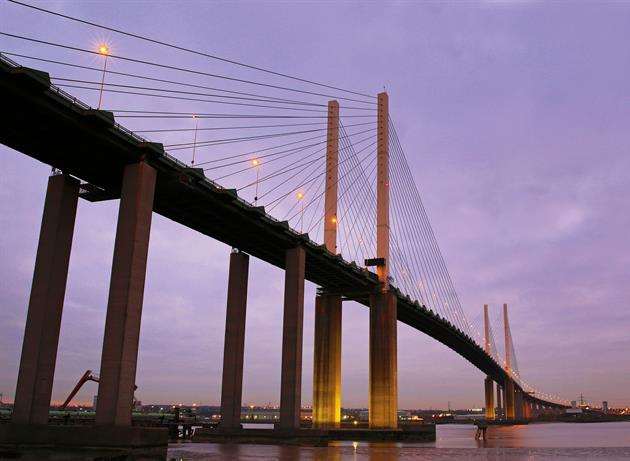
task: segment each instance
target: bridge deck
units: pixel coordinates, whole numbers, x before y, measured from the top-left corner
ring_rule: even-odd
[[[201,170],[193,169],[165,153],[161,145],[148,142],[116,123],[111,113],[94,110],[51,84],[47,73],[18,66],[3,57],[0,61],[0,93],[2,119],[0,134],[1,143],[86,182],[82,196],[89,200],[119,197],[124,165],[144,159],[158,171],[153,211],[178,223],[237,248],[280,268],[284,268],[285,250],[302,244],[306,251],[306,279],[330,291],[341,293],[368,306],[368,294],[378,288],[378,280],[374,274],[327,251],[324,246],[312,242],[307,235],[292,231],[286,222],[280,222],[265,213],[263,209],[241,200],[235,191],[224,189],[206,178]],[[464,357],[485,374],[500,383],[507,377],[504,369],[474,341],[446,320],[403,295],[394,287],[398,295],[398,320],[438,340]],[[546,405],[551,403],[529,397]]]

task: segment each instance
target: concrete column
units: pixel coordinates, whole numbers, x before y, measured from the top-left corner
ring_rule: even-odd
[[[505,383],[504,390],[504,397],[505,419],[510,420],[515,420],[515,395],[514,382],[508,378]]]
[[[279,427],[283,430],[292,430],[299,429],[300,421],[301,395],[302,356],[303,328],[304,287],[305,265],[305,251],[301,246],[286,251],[284,307],[282,357],[281,394],[280,403],[280,418]]]
[[[496,402],[497,411],[496,418],[498,419],[503,417],[502,404],[501,386],[497,383],[496,390]]]
[[[502,387],[503,397],[503,401],[502,399],[503,405],[503,419],[507,419],[507,388],[505,383],[503,383],[503,389]]]
[[[507,304],[503,304],[504,329],[505,353],[505,367],[506,371],[511,372],[511,337],[509,325],[508,314],[508,309]]]
[[[494,382],[490,377],[486,377],[485,382],[485,415],[486,419],[491,420],[495,420],[494,392]]]
[[[240,429],[244,354],[248,274],[249,256],[244,253],[233,251],[230,256],[226,316],[223,364],[221,404],[221,419],[220,428],[225,429]]]
[[[337,216],[338,194],[338,186],[339,180],[338,176],[339,154],[339,103],[336,101],[329,101],[328,106],[327,131],[326,170],[326,185],[324,201],[324,243],[327,249],[333,254],[337,254]]]
[[[145,162],[125,166],[124,170],[111,276],[101,363],[100,379],[95,422],[100,425],[130,426],[135,382],[138,347],[145,280],[147,259],[156,175],[156,171]]]
[[[392,292],[373,294],[370,297],[369,380],[369,428],[397,429],[397,298]]]
[[[485,416],[487,420],[495,420],[494,395],[494,384],[492,379],[488,376],[485,379]],[[483,306],[484,326],[484,351],[489,355],[491,355],[491,348],[489,316],[487,303]]]
[[[342,304],[341,297],[337,295],[324,295],[316,297],[315,306],[314,362],[313,383],[313,427],[319,428],[334,427],[339,427],[341,420],[341,338],[342,316]]]
[[[377,274],[383,286],[383,290],[386,290],[388,286],[389,266],[389,235],[390,231],[389,220],[389,135],[388,94],[385,92],[378,94],[377,105],[377,219],[377,258],[383,258],[383,264],[377,266]]]
[[[79,186],[79,181],[64,175],[56,175],[49,178],[41,226],[26,323],[12,419],[15,424],[46,424],[48,419],[64,299],[77,205]]]
[[[341,334],[342,308],[341,297],[337,295],[325,295],[316,297],[315,310],[313,391],[313,427],[339,427],[341,419]],[[337,222],[339,143],[339,103],[335,101],[328,101],[328,112],[326,166],[326,185],[324,205],[324,243],[328,251],[337,254]]]
[[[520,420],[522,420],[524,416],[523,413],[523,401],[522,394],[520,390],[515,390],[514,397],[514,401],[515,419]]]

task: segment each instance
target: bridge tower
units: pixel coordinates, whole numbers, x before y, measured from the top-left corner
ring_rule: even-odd
[[[377,106],[377,253],[377,272],[380,283],[380,291],[370,294],[369,387],[369,428],[393,429],[397,428],[397,298],[389,289],[389,168],[389,137],[388,94],[384,92],[378,95]]]
[[[505,350],[505,369],[508,375],[505,384],[503,388],[504,392],[504,405],[505,419],[510,420],[515,419],[515,390],[514,381],[509,376],[511,373],[511,346],[507,304],[503,304]]]
[[[494,420],[496,416],[495,412],[494,397],[494,382],[490,376],[486,376],[485,381],[485,417],[489,420]],[[489,323],[488,304],[484,304],[483,308],[484,320],[484,349],[487,354],[491,355],[490,325]]]
[[[323,293],[316,296],[315,305],[313,394],[313,427],[318,428],[339,427],[341,420],[341,344],[342,306],[341,295]],[[328,102],[328,113],[324,215],[324,237],[326,249],[333,254],[337,254],[337,211],[338,189],[339,139],[339,103],[333,100]]]

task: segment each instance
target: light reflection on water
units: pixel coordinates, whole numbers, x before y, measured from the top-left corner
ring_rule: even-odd
[[[593,423],[573,424],[565,423],[531,424],[527,426],[491,427],[488,431],[488,441],[474,441],[475,426],[453,425],[438,426],[436,443],[393,443],[337,442],[327,447],[316,447],[190,443],[174,444],[169,447],[169,460],[222,460],[268,460],[287,461],[300,459],[318,461],[366,460],[373,461],[470,459],[488,460],[503,459],[514,460],[589,459],[630,460],[630,422],[616,423]]]

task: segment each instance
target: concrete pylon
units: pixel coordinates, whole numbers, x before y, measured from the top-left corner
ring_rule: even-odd
[[[508,313],[508,309],[507,304],[503,304],[504,329],[505,353],[505,369],[509,372],[511,372],[511,354],[509,326]]]
[[[515,420],[515,388],[514,383],[511,378],[507,378],[503,387],[504,391],[504,404],[505,420]]]
[[[485,417],[489,420],[494,420],[496,416],[494,404],[494,383],[491,377],[487,376],[485,379]],[[485,303],[483,312],[484,316],[484,349],[487,355],[491,355],[490,325],[489,322],[488,305]]]
[[[507,304],[503,304],[504,329],[505,351],[505,370],[508,376],[503,387],[504,393],[504,405],[505,419],[512,420],[516,418],[515,401],[515,390],[514,381],[509,377],[511,373],[511,361],[509,323],[508,317]]]
[[[339,103],[333,100],[328,102],[327,133],[326,166],[325,193],[324,202],[324,243],[328,251],[334,254],[337,254],[337,218],[338,192],[339,136]]]
[[[523,395],[521,390],[515,390],[514,406],[515,408],[515,419],[520,420],[522,420],[524,417],[523,411],[524,407],[523,399]]]
[[[384,292],[388,289],[389,265],[389,235],[390,231],[389,220],[389,117],[389,105],[388,94],[385,92],[378,94],[377,105],[377,208],[377,258],[382,258],[383,262],[377,266],[377,273]]]
[[[124,170],[111,276],[103,345],[95,422],[99,425],[130,426],[133,401],[146,269],[156,176],[156,171],[145,162],[126,165]]]
[[[370,296],[369,393],[369,428],[384,429],[397,429],[397,301],[397,297],[390,291],[383,293],[378,293]]]
[[[79,181],[64,175],[54,175],[49,178],[40,232],[26,323],[12,418],[13,423],[24,424],[46,424],[48,419],[62,314],[79,190]]]
[[[305,266],[305,251],[301,246],[286,251],[284,306],[282,349],[282,364],[280,410],[280,417],[279,426],[281,430],[291,431],[299,429],[300,423],[303,332],[304,288]]]
[[[491,377],[486,377],[484,382],[485,386],[485,418],[488,420],[494,420],[496,416],[495,414],[494,397],[494,382]]]
[[[334,427],[339,427],[341,419],[341,342],[342,320],[342,303],[340,295],[332,294],[316,296],[315,308],[314,349],[313,392],[313,427],[319,428]],[[337,218],[339,146],[339,102],[329,100],[328,107],[325,201],[324,206],[324,242],[327,250],[334,254],[337,254]]]
[[[316,297],[315,306],[314,366],[313,381],[313,428],[332,428],[340,426],[341,418],[341,340],[342,310],[341,297],[337,295],[321,295]]]
[[[496,415],[496,419],[499,419],[503,417],[502,398],[501,388],[499,384],[497,382],[496,389],[496,409],[497,407]]]
[[[376,257],[382,260],[377,266],[377,274],[381,285],[379,292],[370,295],[369,404],[369,428],[393,429],[397,427],[397,298],[389,289],[389,132],[388,95],[384,92],[378,95],[377,102],[377,251]]]
[[[226,316],[221,401],[221,429],[230,430],[241,428],[241,415],[243,372],[245,336],[248,277],[249,256],[243,252],[233,251],[230,255]]]

